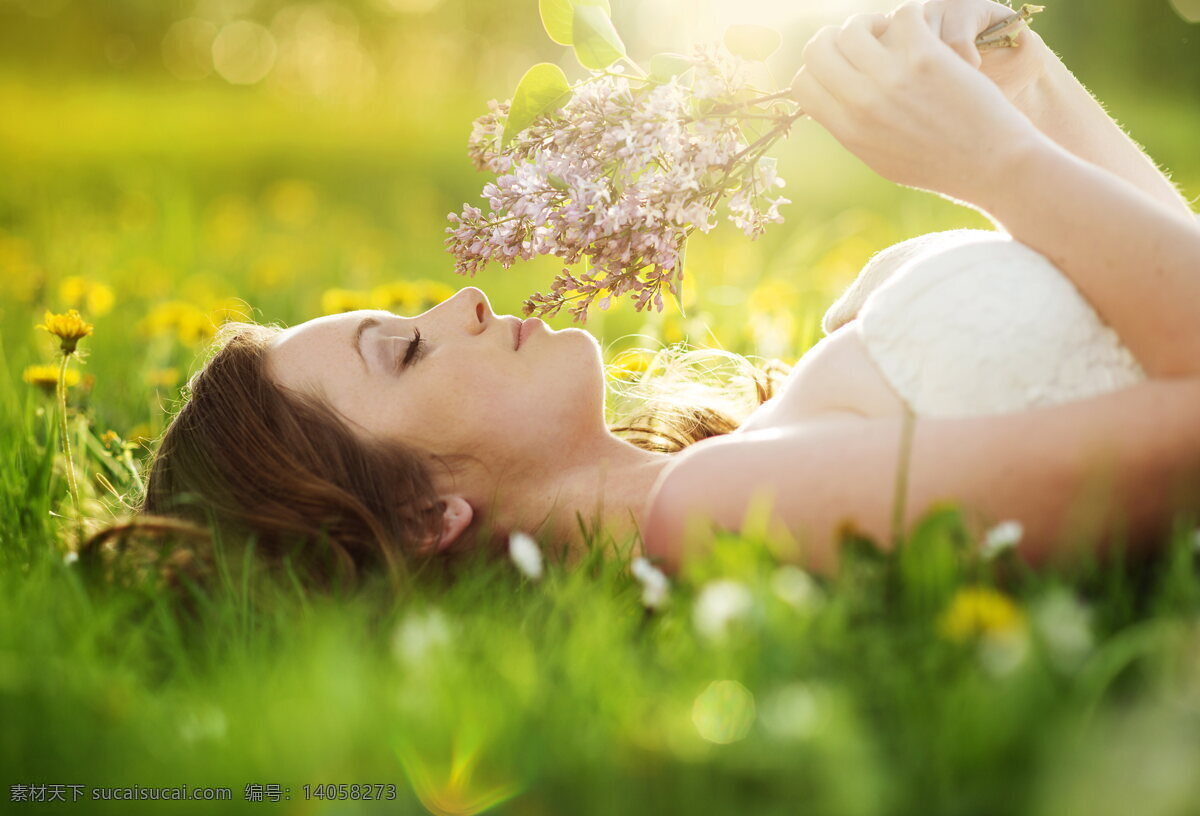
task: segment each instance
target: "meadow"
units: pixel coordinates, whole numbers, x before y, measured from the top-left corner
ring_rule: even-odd
[[[506,96],[530,60],[569,58],[541,42],[534,4],[415,0],[344,3],[109,4],[1,2],[0,7],[0,791],[4,812],[501,813],[1200,814],[1200,546],[1195,519],[1182,519],[1156,559],[1028,572],[1009,552],[982,558],[949,505],[915,521],[902,545],[886,554],[869,541],[847,540],[839,573],[820,578],[778,563],[765,536],[727,537],[673,580],[666,605],[648,610],[627,559],[595,552],[570,569],[551,562],[537,580],[504,561],[473,561],[452,581],[419,577],[400,594],[380,580],[354,592],[317,593],[284,578],[251,578],[231,567],[250,553],[240,541],[221,542],[231,568],[185,603],[153,582],[111,587],[84,577],[69,553],[74,534],[54,396],[57,342],[37,327],[46,312],[77,308],[95,327],[70,366],[67,416],[85,513],[98,526],[135,506],[146,460],[217,326],[229,319],[291,324],[328,312],[368,307],[415,315],[468,282],[484,289],[497,313],[512,313],[557,270],[540,261],[463,280],[442,247],[447,214],[474,200],[484,180],[465,157],[466,134],[488,98]],[[792,362],[820,337],[820,316],[875,250],[926,231],[988,224],[978,213],[879,180],[811,123],[801,122],[777,155],[790,199],[785,221],[753,243],[727,224],[691,243],[682,308],[640,313],[621,301],[586,324],[604,346],[614,380],[637,377],[644,349],[681,341]],[[1198,35],[1162,4],[1151,30],[1187,59],[1177,73],[1145,61],[1146,44],[1111,37],[1102,24],[1135,22],[1121,4],[1084,26],[1078,1],[1045,23],[1080,60],[1079,73],[1191,198],[1200,194]],[[256,19],[274,36],[274,64],[251,83],[242,64],[219,70],[176,41],[239,18]],[[95,788],[177,786],[230,788],[229,800],[174,803],[101,800]],[[792,40],[817,23],[793,23]]]

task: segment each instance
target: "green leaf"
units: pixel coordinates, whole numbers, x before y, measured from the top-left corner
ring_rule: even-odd
[[[627,54],[624,44],[612,23],[607,10],[599,6],[577,3],[574,10],[573,29],[576,57],[584,67],[594,70],[602,70]]]
[[[531,67],[521,79],[514,94],[501,143],[505,145],[519,132],[530,125],[540,116],[555,111],[568,101],[571,95],[571,89],[563,70],[553,63],[540,63]]]
[[[672,77],[683,73],[694,66],[695,61],[687,56],[673,53],[661,53],[653,56],[650,61],[650,74],[653,79],[664,81]]]
[[[573,45],[572,35],[573,29],[572,22],[574,10],[571,0],[539,0],[539,10],[543,26],[551,40],[562,45]]]
[[[574,28],[573,21],[575,8],[579,6],[590,6],[602,8],[607,15],[611,13],[609,0],[539,0],[539,12],[543,26],[551,40],[559,44],[569,46],[574,44]]]
[[[760,61],[764,60],[776,51],[781,43],[781,36],[777,31],[763,26],[753,25],[733,25],[727,29],[724,38],[724,43],[727,49],[735,55],[753,61]]]

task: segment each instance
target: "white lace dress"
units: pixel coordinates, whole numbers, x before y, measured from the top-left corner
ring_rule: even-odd
[[[1073,283],[1043,256],[1002,233],[973,230],[959,230],[920,237],[889,248],[872,259],[851,288],[831,307],[822,324],[828,333],[855,317],[867,351],[893,389],[921,416],[961,416],[1011,412],[1080,399],[1131,386],[1145,379],[1144,370],[1112,329],[1104,324]]]

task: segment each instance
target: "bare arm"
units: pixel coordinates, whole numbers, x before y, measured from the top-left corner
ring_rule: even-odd
[[[805,65],[792,85],[801,105],[874,170],[898,183],[937,192],[980,207],[1016,239],[1049,257],[1076,285],[1152,376],[1173,377],[1200,374],[1200,322],[1196,318],[1196,304],[1200,302],[1200,229],[1185,208],[1164,203],[1107,170],[1071,153],[1039,130],[1009,102],[999,88],[965,63],[929,29],[920,3],[907,3],[896,11],[881,34],[878,26],[848,24],[839,32],[815,36],[805,51]]]
[[[907,517],[911,522],[938,500],[960,501],[974,531],[1008,518],[1021,521],[1027,532],[1017,552],[1034,566],[1071,557],[1070,544],[1101,549],[1126,530],[1134,547],[1145,553],[1158,545],[1174,512],[1200,512],[1200,378],[1147,382],[1126,390],[1083,401],[1010,415],[916,421],[912,445]],[[765,492],[775,498],[770,522],[795,536],[802,548],[791,557],[811,570],[828,571],[836,567],[837,530],[848,523],[885,545],[889,540],[902,418],[834,422],[713,439],[686,451],[663,472],[648,500],[643,531],[646,551],[676,567],[691,546],[703,546],[710,526],[738,531],[757,496]]]
[[[1200,225],[1163,203],[1154,200],[1108,172],[1073,155],[1048,140],[1033,140],[1016,146],[1002,161],[1002,172],[991,184],[981,185],[968,196],[1019,241],[1043,254],[1071,279],[1100,315],[1120,336],[1151,376],[1174,377],[1200,374]]]
[[[1043,134],[1070,153],[1118,176],[1166,207],[1189,217],[1192,209],[1171,181],[1123,130],[1033,30],[1022,27],[1015,48],[996,48],[980,54],[974,43],[978,32],[1013,15],[1012,9],[990,0],[925,0],[924,11],[932,29],[973,67],[978,67],[1031,122]],[[827,312],[823,325],[827,334],[856,316],[867,296],[885,280],[904,258],[898,254],[894,261],[881,265],[882,256],[874,257],[852,285]],[[940,236],[923,236],[909,243],[914,251],[927,241],[946,240]],[[893,253],[906,253],[906,244],[891,248]],[[882,14],[877,25],[886,25]]]
[[[996,48],[980,53],[974,42],[977,34],[992,25],[1011,18],[1012,8],[990,0],[924,0],[923,9],[931,29],[973,67],[978,67],[1041,132],[1068,151],[1115,174],[1165,205],[1188,214],[1191,208],[1170,181],[1082,85],[1034,30],[1021,26],[1014,48]]]
[[[1024,31],[1019,46],[1029,49],[1041,65],[1040,76],[1016,95],[1013,101],[1038,129],[1063,148],[1081,158],[1111,172],[1169,208],[1188,216],[1192,213],[1191,207],[1172,182],[1108,114],[1102,106],[1034,32]],[[988,60],[997,52],[990,52],[984,58],[985,73]]]

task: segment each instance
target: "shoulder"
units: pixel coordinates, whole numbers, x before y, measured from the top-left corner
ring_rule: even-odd
[[[777,395],[749,418],[736,433],[743,434],[750,431],[814,421],[822,421],[838,413],[865,416],[895,415],[903,412],[903,403],[872,360],[854,321],[824,337],[801,357]]]
[[[714,524],[724,528],[736,528],[740,520],[737,511],[747,490],[767,464],[768,451],[761,441],[778,436],[779,431],[765,430],[713,438],[696,444],[675,455],[660,475],[650,492],[644,509],[642,532],[645,553],[670,569],[676,569],[683,560],[689,546],[701,537],[699,528],[710,529]]]
[[[829,440],[852,437],[869,420],[846,416],[786,428],[762,430],[704,440],[678,454],[663,471],[649,494],[643,513],[642,535],[646,555],[657,559],[670,569],[677,568],[693,548],[706,545],[714,529],[740,531],[750,512],[766,503],[776,532],[797,531],[792,522],[811,516],[807,504],[834,506],[822,485],[834,487],[827,479],[838,465],[820,450],[840,458]]]

